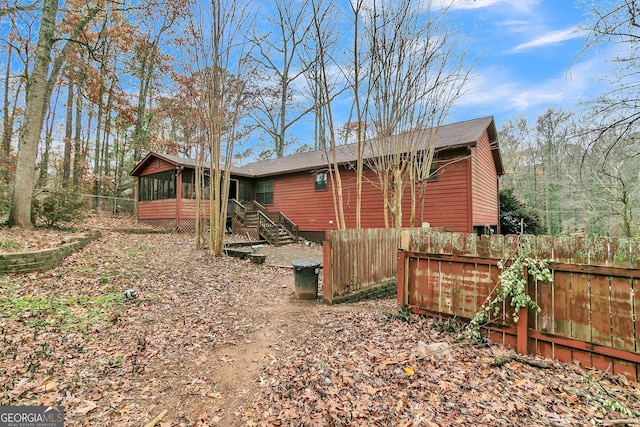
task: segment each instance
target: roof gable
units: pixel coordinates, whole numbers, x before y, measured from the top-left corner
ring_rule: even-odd
[[[157,158],[161,159],[175,166],[179,166],[179,163],[175,159],[180,159],[176,157],[162,154],[159,154],[154,152],[150,152],[138,163],[130,173],[131,176],[138,176],[142,170],[144,170],[148,164]],[[175,157],[173,160],[172,157]]]

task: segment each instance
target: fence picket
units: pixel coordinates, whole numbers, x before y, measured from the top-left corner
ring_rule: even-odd
[[[589,281],[589,275],[572,273],[571,274],[570,309],[571,329],[571,333],[570,337],[578,340],[587,341],[591,341],[591,311]]]
[[[611,301],[612,325],[611,329],[612,333],[612,347],[619,348],[629,351],[636,351],[635,344],[634,312],[633,301],[633,280],[628,278],[618,277],[611,277]]]
[[[612,298],[610,290],[610,277],[598,275],[589,275],[590,287],[590,298],[592,322],[591,333],[591,341],[597,344],[611,346],[613,345],[612,331],[611,318],[612,320],[611,306]]]
[[[573,239],[568,236],[557,236],[553,241],[553,260],[557,262],[562,262],[571,263],[573,260],[573,246],[572,248]]]

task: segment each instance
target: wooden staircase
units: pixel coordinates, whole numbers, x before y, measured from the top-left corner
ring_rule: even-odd
[[[262,239],[275,246],[280,246],[298,242],[298,227],[281,212],[270,212],[263,206],[255,201],[248,203],[244,205],[233,198],[230,202],[229,213],[235,221],[245,228],[250,229],[249,233]]]

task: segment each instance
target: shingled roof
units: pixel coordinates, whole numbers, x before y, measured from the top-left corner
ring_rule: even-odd
[[[196,160],[162,153],[153,152],[149,152],[136,166],[130,173],[131,176],[137,176],[139,171],[153,158],[160,158],[177,167],[185,166],[189,168],[195,168],[196,164]],[[241,168],[233,167],[231,172],[235,175],[253,177],[252,175],[247,175],[239,169]],[[209,162],[208,161],[203,165],[206,171],[208,168]]]
[[[326,168],[330,162],[327,158],[328,153],[325,149],[285,156],[280,158],[258,161],[250,163],[241,167],[235,167],[231,170],[233,175],[257,178],[309,170]],[[471,147],[476,145],[483,133],[487,130],[490,143],[497,141],[497,134],[493,117],[485,117],[441,126],[437,130],[435,147],[436,151],[466,146]],[[165,154],[149,153],[136,167],[130,174],[135,175],[151,156],[156,156],[178,166],[195,167],[195,160]],[[357,160],[356,151],[356,143],[336,146],[336,157],[339,164],[353,163]],[[503,174],[501,157],[498,148],[492,144],[494,160],[499,175]],[[373,141],[366,141],[364,159],[374,158]],[[412,138],[423,136],[426,142],[431,129],[425,129],[418,136],[414,131]],[[400,144],[404,135],[394,136]]]
[[[291,155],[279,158],[253,162],[238,168],[234,168],[233,172],[246,176],[262,177],[302,171],[326,168],[330,160],[327,159],[328,152],[323,149],[309,152]],[[484,132],[488,130],[490,143],[498,139],[493,117],[485,117],[441,126],[437,130],[435,147],[436,151],[466,146],[475,146]],[[356,143],[336,146],[336,156],[338,164],[354,163],[357,159],[356,150]],[[502,175],[502,165],[499,151],[494,149],[494,159],[498,173]],[[365,147],[364,159],[374,157],[371,140]],[[427,129],[420,131],[426,141],[431,129]],[[416,137],[415,132],[411,137]],[[401,139],[401,135],[395,138]]]

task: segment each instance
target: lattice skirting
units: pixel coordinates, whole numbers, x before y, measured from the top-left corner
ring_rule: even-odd
[[[180,218],[178,222],[177,228],[179,232],[184,233],[195,233],[196,229],[196,219],[192,218]],[[202,230],[207,229],[204,227],[209,227],[209,218],[200,220]]]

